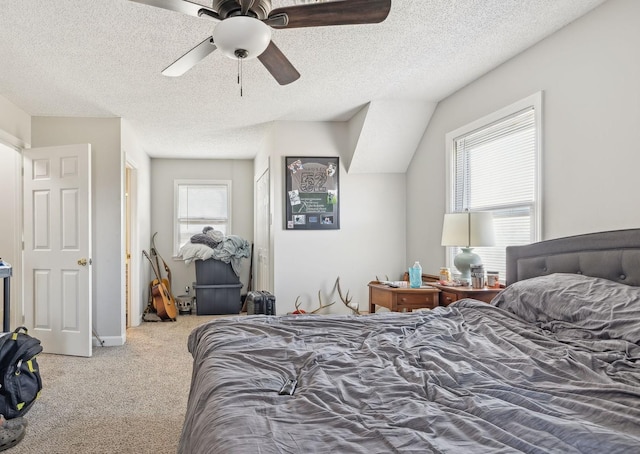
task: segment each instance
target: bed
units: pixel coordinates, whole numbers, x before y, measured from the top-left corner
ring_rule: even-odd
[[[244,316],[213,320],[193,330],[187,344],[194,359],[189,401],[178,449],[180,453],[505,453],[640,453],[640,229],[596,233],[507,248],[507,286],[490,304],[468,299],[428,311],[357,316],[335,315]],[[298,380],[293,394],[278,394],[288,379]]]

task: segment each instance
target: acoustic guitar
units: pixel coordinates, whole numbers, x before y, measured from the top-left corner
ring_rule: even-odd
[[[157,250],[155,243],[155,236],[158,234],[155,232],[152,237],[152,241],[151,254],[154,256],[156,265],[157,275],[160,276],[160,280],[166,288],[170,298],[172,304],[177,307],[177,303],[174,296],[172,291],[171,276],[171,271],[167,264]],[[167,273],[167,278],[162,277],[159,259],[162,260],[165,272]]]
[[[175,321],[177,316],[177,308],[174,302],[172,302],[168,291],[162,282],[159,273],[154,264],[151,258],[147,252],[143,249],[143,253],[150,263],[156,277],[150,284],[154,308],[155,308],[158,315],[162,320],[170,320]]]

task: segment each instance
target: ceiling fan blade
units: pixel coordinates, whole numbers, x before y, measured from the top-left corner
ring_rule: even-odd
[[[217,48],[213,41],[213,37],[209,37],[190,50],[162,71],[163,76],[175,77],[180,76],[190,69],[196,64],[207,56]]]
[[[217,12],[205,6],[185,0],[129,0],[134,2],[156,7],[178,12],[197,17],[205,16],[220,20]]]
[[[391,0],[342,0],[323,3],[312,3],[274,9],[264,22],[275,28],[292,28],[339,25],[363,24],[378,23],[386,19],[390,11],[391,5]]]
[[[267,48],[258,58],[265,67],[280,85],[286,85],[292,83],[300,77],[299,73],[291,63],[275,44],[274,44],[272,40]]]

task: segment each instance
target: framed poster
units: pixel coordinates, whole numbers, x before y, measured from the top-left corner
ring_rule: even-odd
[[[339,157],[292,157],[286,156],[285,161],[285,229],[290,230],[326,230],[339,229]]]

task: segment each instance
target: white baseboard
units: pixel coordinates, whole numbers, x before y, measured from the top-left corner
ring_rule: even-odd
[[[125,344],[123,336],[99,336],[100,341],[94,334],[92,340],[93,347],[97,347],[104,346],[102,347],[121,346]]]

